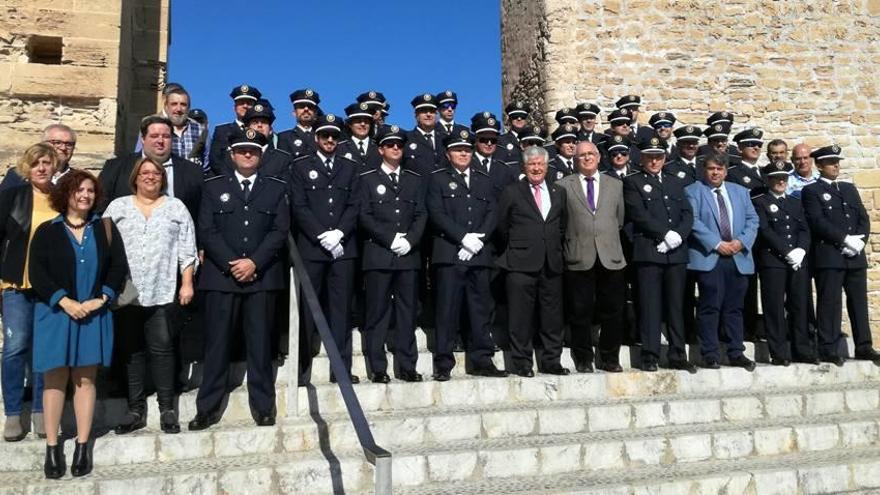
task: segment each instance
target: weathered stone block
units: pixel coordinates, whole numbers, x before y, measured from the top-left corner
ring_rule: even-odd
[[[837,425],[800,425],[794,427],[796,437],[799,450],[804,451],[827,450],[836,447],[839,441],[839,431]]]
[[[803,408],[803,398],[799,395],[784,395],[782,396],[770,396],[765,399],[765,410],[768,417],[773,418],[796,416],[801,416]]]
[[[779,428],[755,430],[754,437],[755,450],[758,455],[774,455],[792,452],[795,446],[795,438],[791,429],[787,427]]]
[[[798,469],[798,477],[801,490],[805,493],[829,493],[842,492],[849,489],[849,471],[846,466],[827,466],[802,469]]]
[[[683,424],[688,424],[707,423],[721,420],[721,405],[719,400],[703,400],[701,401],[670,401],[668,405],[669,417],[669,423],[678,425]]]
[[[788,495],[798,492],[798,477],[796,471],[770,471],[764,472],[758,471],[753,474],[755,488],[755,492],[760,494],[775,495]]]
[[[478,463],[478,456],[476,452],[462,452],[458,453],[427,454],[427,460],[428,476],[430,480],[439,482],[466,479],[470,477],[474,473]]]
[[[670,443],[671,452],[677,462],[694,462],[708,459],[712,457],[712,438],[710,434],[700,434],[696,435],[690,435],[675,437],[671,438]]]
[[[741,458],[749,456],[753,452],[754,446],[754,440],[752,432],[724,432],[713,434],[713,452],[715,457],[719,459],[726,459]]]
[[[604,442],[588,442],[583,445],[584,454],[583,467],[587,470],[613,469],[625,466],[624,456],[624,446],[622,441],[606,441]]]
[[[641,465],[649,465],[660,464],[666,456],[667,442],[665,439],[634,439],[632,440],[624,440],[626,455],[632,465],[636,466]]]
[[[630,427],[632,420],[632,410],[630,405],[615,405],[613,406],[598,406],[590,407],[588,411],[588,418],[589,428],[592,432],[625,429]]]
[[[550,434],[573,433],[585,431],[587,427],[587,417],[586,410],[582,408],[565,408],[561,409],[538,409],[538,416],[539,430],[540,434]]]
[[[538,430],[537,415],[537,411],[533,410],[516,410],[510,411],[487,412],[483,414],[483,430],[488,438],[530,435]]]

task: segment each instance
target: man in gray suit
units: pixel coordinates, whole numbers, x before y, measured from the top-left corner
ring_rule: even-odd
[[[565,267],[564,278],[571,338],[570,344],[577,372],[593,372],[593,343],[591,327],[594,319],[594,308],[598,310],[596,321],[602,326],[599,342],[600,369],[610,372],[620,372],[619,351],[623,335],[625,282],[624,269],[626,264],[620,240],[620,231],[624,222],[624,204],[621,180],[598,173],[600,157],[598,149],[591,141],[578,142],[575,154],[577,172],[556,182],[566,191],[568,217],[565,232],[564,251]]]

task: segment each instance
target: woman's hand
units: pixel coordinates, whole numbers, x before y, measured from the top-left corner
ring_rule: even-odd
[[[84,318],[90,313],[80,303],[68,297],[64,297],[59,301],[59,305],[66,314],[76,321]]]
[[[95,312],[102,308],[104,306],[104,302],[103,298],[98,298],[92,299],[86,301],[81,304],[82,308],[87,311],[88,314]]]
[[[179,302],[181,306],[186,306],[192,301],[194,293],[193,284],[182,283],[179,292]]]

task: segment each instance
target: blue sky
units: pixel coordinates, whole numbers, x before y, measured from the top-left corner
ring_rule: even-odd
[[[362,92],[375,89],[384,93],[393,107],[388,121],[408,128],[414,125],[410,100],[417,94],[453,89],[460,97],[456,120],[467,125],[473,112],[488,110],[501,115],[500,10],[497,0],[450,0],[442,2],[391,0],[369,2],[348,0],[300,1],[268,0],[199,2],[190,0],[176,0],[172,4],[168,81],[182,83],[192,94],[193,107],[206,110],[212,126],[232,119],[232,102],[228,95],[233,86],[246,83],[256,87],[271,100],[276,112],[275,130],[284,130],[294,125],[288,95],[295,89],[309,87],[319,92],[325,112],[339,113]]]

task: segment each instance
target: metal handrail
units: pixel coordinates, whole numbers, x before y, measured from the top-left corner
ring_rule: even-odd
[[[349,371],[345,365],[333,338],[313,285],[303,265],[301,256],[292,235],[288,233],[289,259],[309,312],[312,316],[330,362],[330,367],[338,386],[348,413],[367,461],[375,466],[374,479],[374,487],[376,495],[390,495],[392,487],[392,454],[375,443],[369,424],[352,385]],[[291,299],[299,296],[298,292],[291,290]],[[299,338],[291,332],[290,339]],[[292,373],[298,373],[297,368]],[[295,403],[292,407],[299,407]]]

